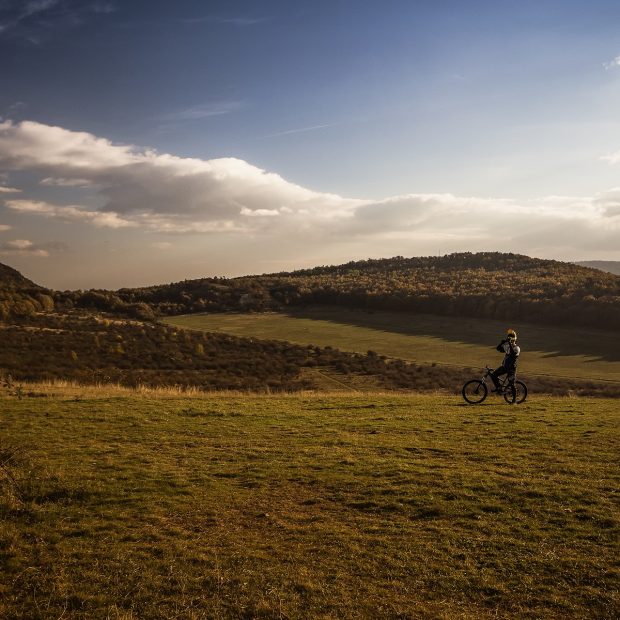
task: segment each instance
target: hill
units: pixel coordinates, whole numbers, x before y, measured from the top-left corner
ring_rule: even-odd
[[[36,312],[53,310],[54,304],[52,292],[26,278],[18,271],[0,262],[0,320],[5,320],[10,317],[29,316]]]
[[[329,302],[348,307],[396,306],[397,311],[437,306],[437,313],[447,315],[460,309],[483,314],[528,307],[522,297],[529,277],[531,294],[541,294],[555,281],[555,297],[547,297],[536,306],[542,316],[555,307],[557,316],[577,307],[589,309],[596,327],[602,327],[607,316],[604,311],[618,302],[619,297],[611,295],[620,278],[590,269],[571,266],[581,278],[579,290],[574,285],[578,278],[569,279],[566,264],[542,261],[509,255],[464,255],[440,258],[373,261],[288,273],[230,279],[195,280],[137,290],[55,292],[42,288],[6,267],[5,287],[0,290],[0,329],[3,345],[0,349],[0,373],[17,381],[70,379],[84,383],[115,382],[130,386],[191,386],[206,390],[229,389],[285,391],[320,388],[327,384],[363,389],[453,390],[463,383],[465,362],[457,366],[439,366],[429,359],[389,359],[367,348],[334,348],[333,343],[304,342],[296,345],[272,339],[262,340],[219,334],[200,334],[155,324],[156,315],[173,314],[184,308],[218,311],[230,308],[248,311]],[[538,392],[617,396],[617,386],[575,380],[572,375],[562,378],[532,377],[530,387]],[[518,282],[511,304],[493,298],[501,284],[508,297],[512,280]],[[559,294],[572,282],[573,296]],[[581,298],[586,285],[592,299]],[[582,318],[575,312],[567,318]],[[479,284],[486,277],[489,285]]]
[[[37,289],[42,289],[42,288],[23,276],[20,272],[7,265],[0,263],[0,290],[14,290]]]
[[[617,275],[620,275],[620,261],[603,261],[594,260],[590,261],[579,261],[574,264],[582,266],[596,269]]]
[[[335,305],[349,308],[406,311],[447,316],[463,316],[544,324],[596,327],[620,330],[620,276],[569,263],[494,252],[450,254],[442,257],[395,258],[359,261],[337,266],[324,266],[299,271],[232,278],[206,278],[132,289],[52,292],[37,286],[6,266],[6,286],[0,281],[0,316],[21,315],[52,306],[59,310],[79,308],[109,312],[143,320],[152,320],[157,317],[197,312],[262,311],[309,305]]]
[[[557,261],[536,259],[520,255],[485,252],[452,254],[441,257],[396,258],[362,261],[290,272],[234,278],[205,278],[143,288],[55,294],[57,302],[115,312],[131,311],[136,316],[188,314],[193,312],[252,311],[279,310],[290,306],[327,305],[364,309],[407,311],[447,316],[463,316],[544,324],[596,327],[620,330],[620,277],[594,269]]]

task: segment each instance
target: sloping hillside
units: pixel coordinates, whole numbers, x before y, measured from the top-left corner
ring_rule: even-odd
[[[363,261],[291,272],[235,278],[207,278],[145,288],[56,295],[58,302],[116,312],[126,311],[129,307],[134,313],[168,315],[196,312],[240,310],[256,311],[275,310],[288,306],[327,304],[358,308],[407,311],[449,316],[466,316],[547,324],[598,327],[615,330],[620,329],[620,277],[594,269],[557,261],[536,259],[520,255],[484,252],[452,254],[441,257],[395,258]]]
[[[51,292],[26,278],[18,271],[0,262],[0,320],[5,320],[10,317],[27,316],[41,310],[52,310],[54,306],[53,298]]]
[[[33,282],[25,277],[18,271],[7,265],[0,263],[0,290],[17,290],[41,288]]]

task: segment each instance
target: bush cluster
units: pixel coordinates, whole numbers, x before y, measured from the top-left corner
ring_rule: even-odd
[[[194,332],[159,324],[116,318],[99,314],[73,311],[63,314],[41,313],[24,318],[10,325],[0,325],[3,345],[0,349],[0,369],[16,381],[32,381],[66,379],[86,383],[118,383],[128,386],[192,386],[207,390],[294,391],[316,387],[303,368],[317,368],[341,375],[372,377],[373,384],[388,389],[425,391],[432,390],[459,391],[469,372],[456,367],[437,365],[419,365],[381,356],[370,350],[365,354],[343,352],[330,347],[292,345],[286,342],[234,337],[226,334]],[[549,378],[532,381],[529,388],[546,393],[620,396],[620,387],[599,383],[576,382]]]

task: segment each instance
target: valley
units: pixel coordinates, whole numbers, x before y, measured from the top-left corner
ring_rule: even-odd
[[[165,318],[167,324],[199,331],[224,333],[237,336],[288,341],[302,345],[311,343],[361,353],[373,350],[379,354],[421,364],[436,364],[457,367],[483,368],[485,364],[495,368],[501,360],[501,355],[494,350],[509,325],[517,330],[523,351],[519,371],[525,375],[548,376],[586,380],[609,381],[620,384],[620,337],[616,332],[544,326],[521,322],[511,323],[503,321],[376,311],[363,311],[333,307],[307,307],[292,309],[285,313],[223,313],[186,315]]]

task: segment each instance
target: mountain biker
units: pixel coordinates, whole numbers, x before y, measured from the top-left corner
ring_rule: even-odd
[[[516,372],[517,364],[520,353],[520,348],[516,343],[517,335],[514,329],[510,328],[507,332],[506,338],[502,340],[496,348],[498,352],[503,352],[505,355],[502,365],[492,372],[490,376],[495,386],[495,391],[499,391],[499,377],[506,374],[509,383],[514,383],[516,376]]]

